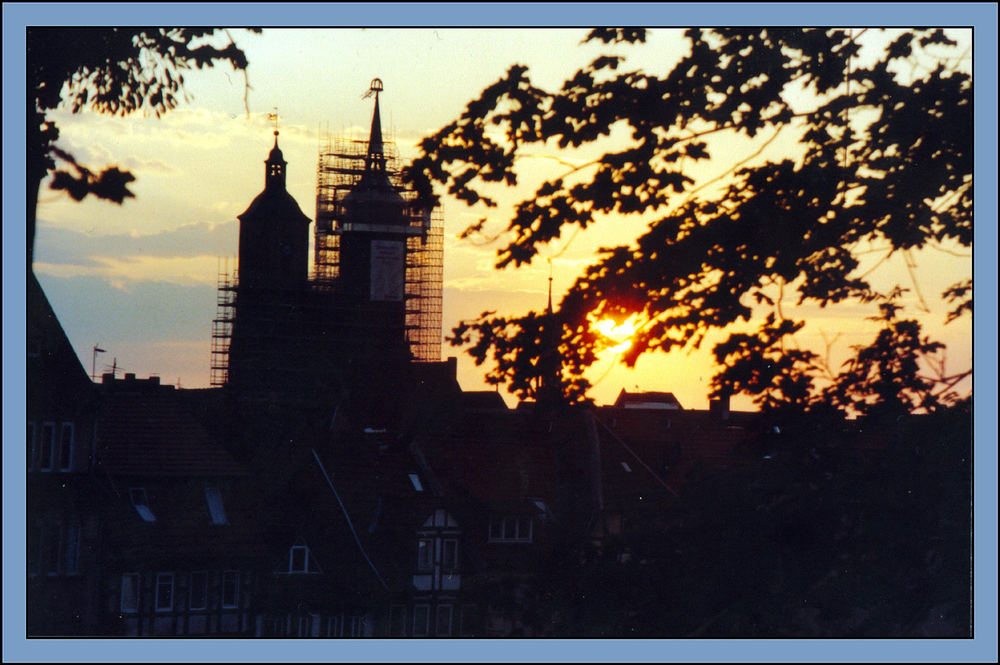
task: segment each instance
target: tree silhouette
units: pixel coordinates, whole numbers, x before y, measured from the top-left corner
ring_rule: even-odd
[[[568,291],[556,312],[565,400],[578,401],[586,392],[583,371],[594,362],[602,341],[592,331],[592,320],[639,315],[643,322],[623,360],[631,366],[646,351],[699,347],[709,332],[749,321],[759,308],[771,309],[756,334],[733,333],[714,350],[724,368],[712,383],[716,394],[744,392],[765,408],[813,403],[824,398],[814,379],[821,368],[814,354],[789,350],[788,339],[804,325],[781,311],[781,296],[793,296],[799,305],[867,304],[883,298],[858,270],[860,250],[883,246],[890,255],[944,242],[968,248],[972,240],[972,87],[970,75],[957,66],[956,43],[941,29],[904,31],[878,47],[876,30],[770,29],[687,29],[683,34],[688,50],[667,72],[623,71],[624,56],[602,55],[570,76],[558,91],[533,86],[527,68],[517,64],[470,103],[459,118],[425,140],[407,175],[424,197],[432,198],[435,182],[465,203],[497,206],[488,189],[518,184],[518,159],[533,147],[572,149],[589,146],[604,151],[599,158],[546,181],[516,207],[498,251],[497,268],[529,264],[544,244],[617,215],[659,214],[631,245],[605,248]],[[506,380],[521,397],[534,397],[528,377],[543,353],[531,332],[541,316],[534,312],[520,318],[485,314],[455,328],[451,343],[471,346],[469,351],[480,364],[492,353],[498,364],[490,380]],[[740,137],[757,141],[761,152],[779,137],[792,146],[783,158],[762,157],[732,165],[712,183],[695,180],[697,163],[726,161],[726,139]],[[642,29],[596,29],[584,41],[640,49],[647,38]],[[954,315],[971,312],[971,282],[961,282],[945,292],[956,304]],[[859,373],[872,361],[858,357],[842,370]],[[936,347],[928,342],[909,347],[918,360]],[[921,335],[894,325],[885,334]],[[832,378],[843,391],[858,385]],[[607,138],[627,134],[625,146]],[[466,235],[482,230],[483,221],[467,229]],[[861,404],[847,397],[838,404]]]
[[[136,178],[129,172],[112,165],[99,171],[79,163],[73,155],[57,145],[59,133],[56,123],[47,113],[64,107],[75,113],[85,109],[115,115],[124,115],[140,111],[152,112],[157,118],[187,98],[184,87],[184,72],[228,63],[236,70],[245,72],[248,64],[245,54],[223,30],[206,28],[45,28],[29,27],[26,34],[27,50],[27,261],[29,270],[32,264],[38,192],[43,180],[51,174],[50,188],[67,192],[77,202],[90,195],[120,204],[133,195],[127,186]]]

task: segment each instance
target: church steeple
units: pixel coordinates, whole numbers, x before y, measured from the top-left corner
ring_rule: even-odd
[[[239,278],[241,286],[247,288],[294,288],[306,282],[308,275],[308,233],[309,219],[286,189],[286,162],[278,145],[278,130],[274,129],[274,145],[265,162],[265,188],[239,217],[240,225],[239,256]]]
[[[379,103],[379,94],[383,89],[382,80],[374,78],[367,96],[375,95],[375,103],[365,161],[364,171],[354,188],[343,200],[348,220],[355,225],[360,224],[371,224],[399,226],[405,226],[403,215],[404,201],[393,185],[388,174],[381,125]]]
[[[265,178],[265,190],[285,189],[286,185],[285,169],[287,162],[283,159],[283,155],[278,145],[278,132],[277,128],[274,132],[275,139],[274,146],[270,152],[268,158],[265,163],[266,167]]]
[[[370,131],[368,147],[365,163],[366,173],[385,173],[385,159],[379,107],[379,94],[383,89],[383,84],[380,79],[376,78],[372,80],[370,89],[366,96],[374,94],[375,100],[373,116]]]

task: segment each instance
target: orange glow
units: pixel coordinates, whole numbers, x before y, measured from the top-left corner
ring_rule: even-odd
[[[629,349],[632,344],[632,339],[638,328],[638,315],[632,315],[621,323],[609,318],[598,321],[593,324],[595,330],[615,344],[609,348],[614,353],[620,353]]]

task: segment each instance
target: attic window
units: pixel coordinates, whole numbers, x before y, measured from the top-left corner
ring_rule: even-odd
[[[224,508],[220,491],[217,487],[206,487],[205,492],[207,502],[211,521],[213,525],[223,525],[228,524]]]
[[[622,460],[621,464],[622,468],[627,472],[631,474],[632,470],[628,463]]]
[[[554,519],[554,517],[547,503],[542,499],[536,498],[531,500],[539,511],[539,515],[538,516],[542,523],[548,522],[549,520]]]
[[[130,500],[133,506],[144,521],[149,523],[156,522],[156,518],[149,506],[145,488],[129,488],[129,494]]]
[[[410,481],[417,492],[423,492],[424,490],[423,486],[418,474],[414,473],[410,473],[408,476]]]
[[[307,546],[301,545],[291,546],[289,558],[289,573],[307,573],[309,570],[309,550]]]
[[[505,516],[501,517],[495,517],[491,519],[489,530],[489,540],[495,542],[499,541],[516,542],[531,542],[532,538],[532,520],[530,516]]]

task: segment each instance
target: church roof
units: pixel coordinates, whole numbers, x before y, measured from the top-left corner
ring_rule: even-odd
[[[279,162],[286,163],[283,157],[283,153],[278,146],[277,140],[276,138],[275,144],[269,154],[267,162]]]
[[[248,218],[262,217],[295,221],[310,221],[309,217],[304,214],[294,197],[284,189],[264,189],[252,202],[248,208],[236,218],[242,221]]]

